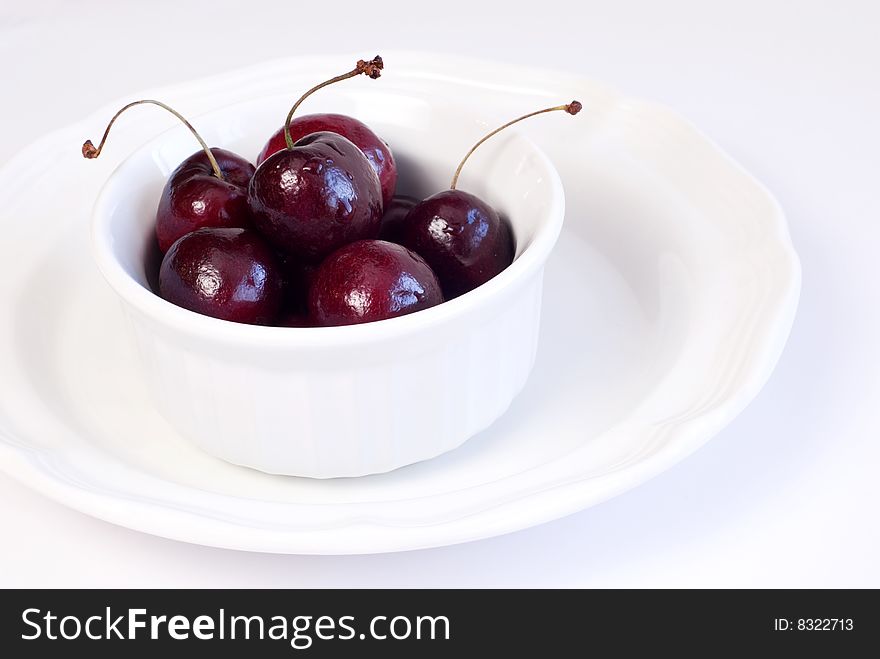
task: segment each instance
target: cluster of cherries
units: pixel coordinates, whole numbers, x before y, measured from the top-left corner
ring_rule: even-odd
[[[527,114],[488,134],[469,151],[455,173],[450,189],[421,200],[395,195],[397,169],[389,146],[362,122],[341,114],[316,114],[292,118],[297,108],[310,94],[327,85],[362,74],[378,79],[384,64],[379,56],[369,61],[359,60],[354,70],[321,83],[304,94],[291,109],[282,128],[271,137],[257,158],[257,168],[239,155],[220,148],[210,148],[184,117],[160,101],[142,100],[127,104],[112,118],[98,147],[86,140],[81,151],[87,159],[99,156],[113,123],[126,109],[146,102],[164,108],[183,122],[203,147],[173,171],[162,192],[156,216],[156,236],[163,255],[159,276],[159,295],[174,304],[208,316],[243,323],[297,327],[346,325],[386,319],[428,308],[472,290],[504,270],[514,259],[514,239],[509,225],[489,204],[455,187],[464,162],[482,142],[509,125],[536,114],[560,109],[575,115],[582,107],[576,102]]]

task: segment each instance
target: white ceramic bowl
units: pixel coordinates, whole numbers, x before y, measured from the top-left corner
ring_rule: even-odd
[[[113,173],[100,194],[93,212],[92,244],[97,265],[124,305],[159,411],[179,433],[218,458],[271,473],[326,478],[383,472],[447,452],[498,420],[524,385],[534,362],[539,327],[543,268],[561,230],[564,210],[563,188],[551,163],[531,142],[513,130],[492,139],[470,160],[459,186],[486,199],[513,223],[518,252],[512,266],[478,289],[439,306],[403,317],[355,326],[324,328],[274,328],[237,324],[199,315],[166,302],[150,289],[158,264],[154,234],[155,209],[166,177],[198,145],[182,127],[170,130],[136,151]],[[462,135],[463,127],[474,125],[463,109],[438,99],[407,110],[391,96],[382,109],[382,96],[369,89],[370,125],[391,145],[401,171],[399,191],[425,195],[447,188],[457,160],[479,134]],[[281,121],[288,98],[271,97],[242,103],[191,119],[208,142],[252,158]],[[307,112],[333,108],[329,89],[323,106],[310,105]]]

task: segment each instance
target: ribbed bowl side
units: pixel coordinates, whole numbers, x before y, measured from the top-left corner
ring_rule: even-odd
[[[494,301],[490,307],[456,318],[454,322],[365,347],[347,346],[319,356],[303,354],[304,348],[272,354],[246,347],[203,346],[184,334],[167,331],[129,307],[129,321],[143,362],[146,380],[161,414],[181,435],[220,459],[272,473],[323,478],[381,473],[452,450],[499,419],[523,387],[534,362],[540,317],[542,274],[540,270],[513,295]]]

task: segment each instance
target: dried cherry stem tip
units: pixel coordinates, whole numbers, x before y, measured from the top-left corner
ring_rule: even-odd
[[[97,158],[101,153],[107,139],[112,126],[119,116],[132,107],[143,104],[150,104],[158,106],[172,114],[184,124],[198,141],[210,162],[214,175],[221,180],[225,180],[221,170],[212,152],[203,139],[191,124],[181,114],[162,102],[154,100],[145,99],[132,102],[121,108],[112,118],[106,128],[99,144],[96,148],[91,140],[86,140],[82,146],[82,155],[88,159]]]
[[[358,60],[353,70],[325,81],[317,85],[309,90],[299,98],[290,110],[285,121],[284,128],[285,141],[288,149],[293,148],[294,144],[289,127],[292,118],[295,112],[305,99],[315,92],[327,86],[343,80],[363,74],[372,79],[376,79],[380,77],[384,64],[382,59],[379,55],[368,61],[362,60]]]
[[[575,115],[582,110],[583,106],[579,101],[575,100],[570,103],[543,109],[527,114],[508,122],[492,131],[480,139],[467,153],[459,164],[454,174],[450,187],[450,189],[455,190],[457,182],[464,165],[477,148],[493,136],[514,124],[534,116],[548,112],[559,111],[563,111],[571,115]]]

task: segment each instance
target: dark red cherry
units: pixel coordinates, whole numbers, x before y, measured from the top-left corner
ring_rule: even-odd
[[[357,146],[365,155],[378,176],[382,190],[383,204],[386,208],[391,202],[396,187],[397,171],[394,159],[389,146],[361,121],[346,115],[326,113],[298,116],[289,123],[291,136],[294,142],[312,133],[319,132],[332,132],[344,136]],[[269,156],[286,148],[284,129],[280,127],[265,145],[257,158],[257,166]]]
[[[252,324],[271,324],[278,316],[282,301],[282,274],[274,252],[261,236],[251,229],[233,228],[202,228],[183,236],[174,243],[163,258],[160,270],[159,287],[161,296],[174,304],[198,313],[229,321]]]
[[[442,303],[443,297],[439,282],[431,269],[421,257],[402,246],[381,240],[362,240],[342,247],[325,259],[315,274],[309,294],[309,317],[316,325],[325,326],[348,325],[376,321],[412,313]]]
[[[251,181],[248,192],[248,201],[254,226],[276,247],[303,261],[316,262],[340,246],[356,240],[378,236],[382,214],[381,190],[377,176],[364,155],[352,142],[335,133],[323,132],[310,134],[297,142],[295,146],[272,155],[259,166]]]
[[[249,185],[248,200],[254,226],[280,250],[288,253],[302,261],[316,263],[339,247],[354,240],[377,237],[382,213],[382,190],[377,175],[364,153],[351,141],[339,134],[330,132],[312,133],[294,142],[290,130],[293,113],[309,95],[327,85],[362,74],[378,79],[384,64],[379,56],[370,61],[359,60],[354,70],[317,85],[304,94],[292,107],[283,123],[286,148],[270,156],[259,165]]]
[[[242,157],[223,149],[212,147],[211,151],[223,175],[223,180],[214,175],[212,166],[204,152],[200,151],[187,158],[170,176],[163,190],[156,215],[156,233],[160,249],[164,252],[179,238],[190,232],[203,227],[235,227],[242,228],[250,226],[250,215],[247,203],[247,187],[255,170],[254,166]]]
[[[573,115],[581,110],[581,103],[574,102],[534,112],[509,122],[486,135],[472,147],[458,166],[449,189],[425,199],[412,208],[400,226],[398,238],[400,243],[422,256],[438,276],[447,299],[457,297],[488,281],[509,266],[515,254],[515,240],[509,224],[488,204],[472,194],[456,189],[458,178],[467,159],[485,141],[510,125],[541,113],[560,110]]]
[[[382,220],[379,237],[380,239],[399,243],[403,222],[411,210],[419,203],[418,199],[412,197],[401,195],[393,197],[390,203],[385,205],[384,214]]]
[[[458,190],[448,190],[434,195],[417,204],[409,213],[404,224],[400,227],[399,242],[420,255],[430,264],[442,284],[445,297],[451,299],[469,291],[489,280],[511,264],[514,254],[514,239],[508,222],[499,216],[493,208],[472,194]]]
[[[184,117],[165,104],[154,100],[140,100],[128,104],[113,115],[97,148],[88,139],[82,146],[82,155],[90,159],[99,157],[111,129],[118,117],[131,107],[144,104],[150,104],[160,107],[177,117],[190,131],[202,146],[202,150],[189,157],[171,174],[162,193],[156,215],[156,235],[160,248],[164,253],[180,237],[200,227],[249,227],[249,212],[246,199],[246,189],[255,169],[248,161],[231,152],[219,148],[210,149],[198,133]]]

